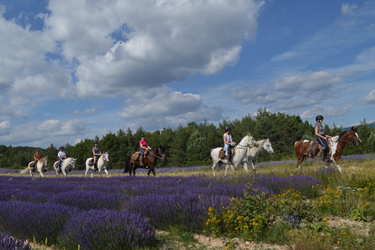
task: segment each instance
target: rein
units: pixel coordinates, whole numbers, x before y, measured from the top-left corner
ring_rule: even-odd
[[[239,147],[243,149],[249,147],[250,149],[253,145],[254,146],[251,139],[249,135],[247,135],[247,136],[249,140],[252,144],[251,143],[251,146],[249,142],[246,146],[243,146],[239,144],[236,146],[236,148]]]
[[[162,158],[157,155],[153,153],[151,152],[153,151],[149,151],[149,153],[158,158],[162,160],[164,160]]]
[[[350,133],[349,134],[348,138],[344,141],[341,140],[341,138],[339,138],[338,142],[340,142],[344,144],[348,143],[349,142],[354,142],[358,139]],[[355,139],[352,139],[353,138]]]

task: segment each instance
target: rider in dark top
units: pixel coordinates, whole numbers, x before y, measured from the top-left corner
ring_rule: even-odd
[[[319,144],[323,146],[324,149],[323,154],[324,152],[324,156],[323,160],[328,162],[329,160],[329,158],[327,156],[329,151],[329,147],[327,141],[331,136],[327,135],[324,133],[324,129],[322,125],[324,119],[322,115],[318,115],[316,118],[315,130],[315,134],[317,137],[316,139]]]

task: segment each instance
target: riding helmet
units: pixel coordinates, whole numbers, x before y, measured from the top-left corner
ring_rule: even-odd
[[[145,137],[144,134],[141,134],[140,137]]]
[[[95,140],[94,144],[98,144],[97,140],[96,142]]]
[[[226,128],[225,126],[225,132],[228,132],[226,131],[231,130],[231,127],[227,126]]]
[[[324,119],[322,115],[318,115],[317,117],[316,115],[316,121],[321,120],[323,120]]]

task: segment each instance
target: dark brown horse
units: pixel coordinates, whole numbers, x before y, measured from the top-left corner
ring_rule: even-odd
[[[138,168],[144,168],[148,169],[148,171],[147,175],[148,175],[152,172],[155,177],[155,171],[154,167],[156,164],[158,159],[165,160],[166,160],[166,155],[165,150],[163,147],[159,146],[159,147],[153,149],[149,151],[144,159],[144,166],[140,166],[140,159],[141,155],[137,156],[134,157],[135,154],[140,154],[140,152],[133,153],[128,156],[125,168],[124,173],[128,173],[129,171],[129,175],[135,175],[135,170]]]
[[[329,138],[328,142],[330,149],[329,156],[329,160],[334,162],[340,173],[342,170],[339,164],[339,160],[343,149],[348,142],[355,142],[358,146],[362,142],[359,137],[357,133],[357,127],[355,130],[352,126],[351,130],[345,131],[336,136]],[[322,154],[323,147],[315,141],[302,140],[304,141],[297,141],[294,146],[295,152],[298,158],[298,169],[300,169],[304,160],[309,157],[312,158],[323,155]],[[330,166],[330,162],[327,162],[328,166]]]

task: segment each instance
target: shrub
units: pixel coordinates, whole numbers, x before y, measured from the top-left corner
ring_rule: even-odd
[[[67,249],[77,249],[78,244],[82,250],[96,249],[133,249],[136,247],[143,247],[155,240],[155,229],[149,224],[149,220],[138,213],[109,210],[91,210],[89,211],[84,211],[71,218],[71,219],[66,225],[61,233],[60,244]]]
[[[47,237],[49,245],[57,242],[57,238],[60,232],[63,228],[67,220],[69,220],[71,216],[77,214],[78,210],[77,208],[51,203],[34,203],[18,201],[8,201],[4,202],[0,202],[0,221],[3,229],[17,236],[28,239],[34,239],[38,242],[43,243]]]

